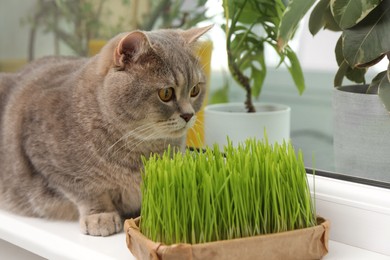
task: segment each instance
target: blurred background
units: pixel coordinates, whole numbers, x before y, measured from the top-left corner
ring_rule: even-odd
[[[212,41],[214,47],[212,53],[210,87],[208,102],[240,102],[244,100],[244,93],[229,76],[225,48],[225,35],[220,25],[223,18],[222,0],[216,0],[79,0],[0,0],[0,71],[15,71],[29,61],[48,55],[67,55],[88,56],[96,54],[106,41],[118,33],[136,29],[149,30],[174,27],[179,28],[216,24],[204,38]],[[307,30],[307,18],[297,32],[291,47],[296,51],[305,75],[306,91],[301,95],[294,89],[292,80],[286,69],[282,67],[276,70],[279,60],[273,49],[266,49],[267,63],[269,67],[263,90],[259,101],[288,104],[292,109],[291,120],[291,139],[297,149],[302,149],[305,155],[306,164],[309,168],[314,165],[317,169],[334,172],[332,121],[332,98],[333,78],[338,67],[335,60],[333,48],[340,34],[327,31],[322,32],[314,38]],[[379,64],[378,69],[374,69],[373,74],[383,65]]]

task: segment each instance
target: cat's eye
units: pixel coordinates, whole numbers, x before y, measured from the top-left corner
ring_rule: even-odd
[[[159,90],[158,93],[158,94],[160,98],[163,102],[168,102],[172,100],[174,96],[174,90],[171,86],[170,88],[164,88]]]
[[[190,95],[191,97],[195,97],[200,93],[200,89],[199,84],[196,84],[191,90]]]

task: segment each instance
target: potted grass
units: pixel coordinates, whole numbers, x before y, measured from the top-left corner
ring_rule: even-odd
[[[271,145],[267,140],[263,141],[250,139],[235,147],[230,140],[222,152],[218,146],[208,147],[202,152],[175,152],[168,149],[162,156],[154,155],[144,161],[143,182],[141,187],[142,193],[142,206],[140,218],[126,220],[125,225],[128,246],[133,255],[140,259],[318,259],[327,253],[329,222],[315,215],[315,210],[307,183],[306,174],[301,152],[296,155],[291,144],[287,143]]]
[[[246,94],[246,100],[242,103],[231,103],[210,105],[205,108],[206,145],[212,145],[217,142],[222,146],[226,144],[226,136],[238,142],[250,137],[262,138],[265,128],[270,142],[281,142],[290,138],[290,109],[287,105],[263,103],[254,103],[253,98],[259,99],[267,71],[267,61],[265,53],[265,46],[269,46],[274,49],[280,58],[280,65],[285,64],[299,93],[303,92],[305,87],[303,75],[299,61],[294,52],[288,45],[283,50],[277,49],[277,36],[283,13],[286,7],[283,0],[246,0],[242,1],[234,0],[223,0],[225,22],[223,26],[226,34],[226,47],[228,66],[230,74],[237,84],[243,88]]]
[[[309,23],[309,30],[315,36],[322,28],[341,32],[340,38],[335,47],[335,56],[339,66],[334,79],[333,105],[334,125],[334,139],[335,167],[338,172],[373,179],[385,179],[390,180],[388,173],[390,162],[387,157],[390,153],[390,140],[387,135],[390,128],[390,65],[383,71],[374,76],[371,82],[366,82],[365,75],[369,68],[381,61],[390,57],[390,4],[390,0],[368,0],[363,3],[357,2],[334,0],[321,0],[316,4],[311,13]],[[292,0],[285,15],[285,22],[280,39],[281,47],[289,38],[289,33],[300,19],[315,2],[314,0]],[[342,85],[345,78],[357,84],[354,85]]]

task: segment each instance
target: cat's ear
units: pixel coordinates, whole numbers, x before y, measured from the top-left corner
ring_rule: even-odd
[[[204,34],[210,30],[213,26],[214,25],[210,25],[208,26],[197,28],[192,28],[181,32],[182,35],[186,42],[190,44],[191,43],[195,42]]]
[[[128,34],[121,39],[115,50],[114,55],[114,65],[122,67],[127,63],[131,62],[135,62],[142,54],[147,52],[150,48],[150,44],[147,37],[143,32],[139,31],[135,31]]]

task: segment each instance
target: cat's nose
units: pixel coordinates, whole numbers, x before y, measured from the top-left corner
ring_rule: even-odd
[[[182,118],[187,122],[195,115],[192,113],[183,113],[185,114],[181,114],[180,117]]]

